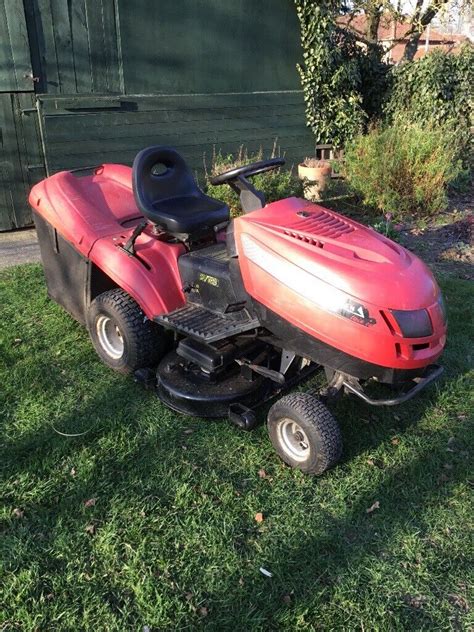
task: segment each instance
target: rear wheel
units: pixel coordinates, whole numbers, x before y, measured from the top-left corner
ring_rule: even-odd
[[[147,319],[140,307],[124,290],[117,288],[100,294],[91,304],[87,316],[87,323],[90,336],[95,349],[104,363],[111,368],[122,373],[130,373],[140,368],[155,366],[162,357],[169,347],[167,335],[161,327]]]
[[[340,432],[337,422],[323,403],[308,393],[293,393],[282,398],[273,405],[268,414],[268,430],[271,442],[283,461],[291,466],[309,474],[319,475],[337,463],[340,458],[342,450],[342,441]]]

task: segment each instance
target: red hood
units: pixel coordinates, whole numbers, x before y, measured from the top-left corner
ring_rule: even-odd
[[[415,256],[404,248],[371,229],[323,207],[298,198],[291,198],[269,204],[265,208],[240,217],[236,220],[239,234],[249,234],[266,246],[310,273],[356,298],[389,309],[411,310],[431,306],[437,299],[439,291],[431,271]]]

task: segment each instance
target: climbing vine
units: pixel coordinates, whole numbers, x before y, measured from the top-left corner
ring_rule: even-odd
[[[467,43],[460,48],[457,54],[451,54],[438,50],[416,61],[400,65],[392,70],[391,85],[385,109],[387,122],[393,122],[400,117],[412,123],[444,126],[449,125],[456,130],[466,149],[472,152],[472,131],[474,127],[474,45]]]
[[[297,13],[300,23],[303,54],[303,63],[298,65],[306,106],[307,125],[312,129],[317,143],[330,143],[339,147],[361,130],[367,118],[362,106],[361,81],[357,47],[336,25],[334,17],[337,13],[340,3],[335,0],[323,0],[317,3],[311,0],[295,0]]]

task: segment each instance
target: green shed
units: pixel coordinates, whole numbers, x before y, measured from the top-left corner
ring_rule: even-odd
[[[241,145],[269,153],[276,142],[291,164],[313,149],[312,135],[305,125],[304,104],[296,66],[301,54],[298,19],[292,0],[6,0],[0,4],[0,140],[2,149],[0,179],[0,231],[21,227],[32,222],[26,199],[30,186],[41,178],[62,169],[82,167],[107,162],[131,163],[138,150],[149,144],[168,144],[177,147],[194,168],[200,171],[215,149],[234,154]]]

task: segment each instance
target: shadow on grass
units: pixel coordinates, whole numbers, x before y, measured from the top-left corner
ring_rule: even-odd
[[[278,627],[290,614],[292,608],[303,612],[306,601],[317,599],[320,606],[331,601],[339,587],[339,579],[353,572],[361,572],[373,558],[382,555],[392,538],[409,525],[422,531],[424,509],[449,494],[456,485],[464,480],[466,474],[455,469],[441,487],[442,453],[450,435],[440,430],[438,451],[428,447],[417,450],[416,457],[404,465],[388,469],[380,483],[374,488],[354,494],[342,517],[335,517],[327,509],[317,509],[323,516],[324,528],[317,522],[317,533],[309,534],[314,523],[312,515],[289,547],[276,541],[266,547],[262,564],[274,573],[271,580],[260,575],[255,567],[248,571],[248,550],[254,533],[243,518],[234,525],[232,541],[228,544],[237,550],[242,562],[230,575],[223,577],[218,590],[214,588],[204,596],[210,605],[206,627],[219,629],[223,620],[240,622],[234,629],[246,629],[253,626]],[[142,438],[130,452],[110,453],[99,462],[95,461],[85,477],[71,489],[61,480],[49,487],[46,495],[37,503],[28,504],[32,538],[36,529],[43,532],[41,547],[44,551],[54,548],[56,525],[65,526],[77,517],[77,509],[99,489],[102,495],[117,489],[133,498],[152,499],[155,510],[164,513],[173,508],[175,488],[157,485],[156,464],[160,462],[160,470],[175,471],[178,479],[190,479],[180,471],[179,463],[183,458],[183,426],[190,420],[167,412],[171,420],[162,428],[157,420],[156,432]],[[118,423],[133,426],[136,418],[154,395],[140,392],[140,387],[127,385],[125,391],[130,398],[125,403],[122,382],[99,390],[95,398],[77,413],[68,413],[57,420],[55,426],[70,428],[78,420],[101,419],[91,431],[81,437],[69,439],[56,435],[49,426],[25,435],[21,440],[5,446],[9,459],[4,464],[4,475],[9,478],[28,473],[35,478],[48,475],[49,463],[42,472],[42,464],[52,452],[57,454],[58,464],[74,462],[75,452],[84,448],[93,451],[94,444],[117,432]],[[201,443],[185,454],[186,461],[198,472],[192,484],[199,486],[200,479],[212,470],[213,477],[230,484],[238,493],[242,490],[243,473],[230,471],[222,460],[214,462],[206,445]],[[382,416],[374,438],[373,428],[346,428],[345,435],[359,436],[346,450],[346,462],[388,440],[394,433],[394,420],[384,421]],[[404,595],[397,595],[393,608],[407,624],[431,627],[433,622],[428,611],[411,608]],[[432,403],[428,394],[413,407],[415,414],[404,428],[415,425]],[[118,616],[121,611],[120,588],[111,588],[110,607]],[[369,516],[365,511],[379,498],[382,504],[380,510]],[[98,527],[107,519],[107,509],[94,518]],[[444,382],[444,389],[459,378],[459,374]],[[136,612],[126,624],[137,625]],[[460,573],[468,571],[466,560],[459,568]],[[328,477],[345,475],[337,471],[327,473]],[[306,490],[307,494],[319,484],[314,478],[314,484]],[[366,412],[358,402],[352,402],[352,406]],[[290,603],[284,603],[283,596],[291,594]],[[220,433],[238,431],[229,426]],[[459,424],[459,435],[464,434],[464,424]],[[244,439],[253,441],[249,433]],[[9,560],[13,567],[17,560]]]

